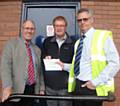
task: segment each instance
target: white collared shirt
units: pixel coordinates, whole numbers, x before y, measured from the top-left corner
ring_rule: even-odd
[[[85,36],[83,47],[82,54],[80,62],[80,74],[76,77],[80,80],[84,81],[91,80],[94,85],[97,86],[97,85],[106,83],[107,81],[114,77],[119,70],[120,65],[119,60],[119,56],[117,50],[113,41],[110,37],[108,37],[105,43],[104,48],[105,53],[108,64],[98,77],[94,80],[92,80],[92,67],[91,62],[92,64],[91,59],[91,44],[92,40],[95,30],[93,27],[89,29],[85,34],[86,38]]]

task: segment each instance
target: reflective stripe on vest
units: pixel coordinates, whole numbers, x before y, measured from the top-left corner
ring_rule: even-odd
[[[112,32],[110,31],[100,30],[96,30],[93,36],[92,43],[91,53],[92,55],[91,54],[92,68],[92,79],[95,79],[100,73],[100,71],[101,73],[107,64],[106,59],[106,57],[105,56],[103,46],[104,48],[104,44],[108,36],[112,37]],[[114,91],[114,80],[112,79],[105,84],[107,85],[100,85],[96,87],[97,95],[100,96],[107,96],[109,91],[115,92]],[[75,87],[75,83],[74,68],[74,59],[75,55],[74,55],[71,68],[69,76],[68,91],[69,92],[70,92],[74,91]],[[79,43],[79,40],[78,40],[75,45],[75,52]]]

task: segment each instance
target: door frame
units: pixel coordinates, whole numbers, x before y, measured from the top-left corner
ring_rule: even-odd
[[[75,13],[77,13],[78,9],[80,9],[80,2],[25,2],[24,4],[23,2],[22,11],[21,23],[23,23],[24,20],[27,20],[27,13],[29,8],[57,8],[55,7],[62,8],[74,8],[75,9]],[[77,20],[75,17],[75,35],[77,39],[79,34],[80,33],[77,22]]]

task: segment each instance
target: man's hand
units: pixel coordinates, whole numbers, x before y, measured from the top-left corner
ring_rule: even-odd
[[[51,59],[53,57],[50,56],[46,56],[45,59]]]
[[[40,95],[45,95],[45,91],[44,90],[40,90]]]
[[[92,83],[91,81],[87,81],[85,84],[81,85],[81,87],[87,87],[89,89],[94,90],[96,88]]]
[[[1,96],[2,102],[3,102],[8,99],[8,98],[12,93],[12,88],[11,87],[7,87],[3,89],[2,94],[2,98]]]
[[[63,62],[59,60],[60,61],[55,62],[61,66],[62,70],[64,69],[64,63]]]

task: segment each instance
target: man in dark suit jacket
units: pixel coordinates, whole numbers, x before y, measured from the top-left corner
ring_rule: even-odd
[[[31,40],[33,37],[35,33],[35,25],[33,21],[32,20],[28,20],[23,23],[21,36],[15,39],[8,41],[3,51],[2,57],[1,60],[1,70],[2,86],[3,90],[2,95],[2,101],[4,101],[11,95],[9,94],[16,93],[33,94],[44,94],[44,89],[45,91],[43,76],[41,65],[41,52],[39,48],[31,42]],[[26,43],[28,43],[32,54],[33,67],[34,71],[34,80],[35,80],[33,84],[31,85],[29,84],[28,79],[28,71],[29,57],[27,52]]]

